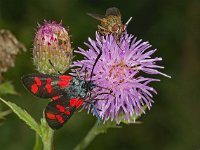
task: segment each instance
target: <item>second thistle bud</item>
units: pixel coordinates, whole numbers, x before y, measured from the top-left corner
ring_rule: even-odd
[[[58,24],[54,22],[46,22],[45,20],[44,25],[40,26],[37,32],[34,40],[33,55],[33,60],[37,70],[41,73],[49,74],[56,73],[63,73],[68,69],[71,64],[73,53],[73,49],[71,48],[71,44],[69,36],[67,30],[63,27],[62,27],[61,23]]]

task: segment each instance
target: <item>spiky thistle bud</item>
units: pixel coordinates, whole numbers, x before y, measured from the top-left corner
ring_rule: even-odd
[[[50,74],[55,73],[64,73],[69,67],[71,63],[73,54],[73,50],[71,47],[70,39],[67,30],[63,27],[61,23],[57,24],[56,22],[48,22],[46,20],[42,26],[39,25],[39,29],[37,30],[36,35],[34,40],[33,55],[33,60],[37,70],[38,71],[42,73]]]

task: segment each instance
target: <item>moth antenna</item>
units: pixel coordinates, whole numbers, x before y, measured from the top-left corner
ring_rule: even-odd
[[[90,77],[90,81],[93,75],[94,68],[95,66],[102,54],[102,52],[103,51],[99,50],[99,54],[96,59],[91,72]],[[93,46],[93,48],[94,48],[94,47]]]
[[[96,94],[94,98],[100,95],[104,95],[105,94],[113,96],[115,99],[115,95],[112,95],[114,94],[103,92],[105,93],[102,93]],[[102,100],[103,100],[103,99],[102,98]]]

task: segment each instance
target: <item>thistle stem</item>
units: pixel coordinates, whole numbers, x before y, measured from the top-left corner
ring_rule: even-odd
[[[95,123],[93,127],[92,127],[88,133],[84,138],[74,149],[75,150],[82,150],[87,148],[88,146],[99,134],[106,133],[106,131],[110,128],[115,128],[117,127],[115,123],[110,123],[112,122],[105,124],[101,124],[103,123],[98,124],[98,123],[99,122]]]
[[[53,142],[54,130],[53,130],[49,127],[47,122],[46,121],[44,116],[41,120],[41,124],[40,128],[42,135],[41,133],[41,137],[43,145],[43,150],[53,150]]]
[[[98,134],[96,131],[97,129],[96,122],[93,127],[92,127],[88,133],[84,138],[74,149],[75,150],[81,150],[86,149],[89,144],[93,141]]]
[[[35,143],[33,150],[42,150],[42,144],[43,144],[40,136],[36,133],[36,134],[35,138],[36,136]]]
[[[52,146],[53,148],[53,142],[54,130],[52,130],[47,124],[46,133],[45,131],[44,135],[42,139],[43,145],[43,150],[53,150]]]

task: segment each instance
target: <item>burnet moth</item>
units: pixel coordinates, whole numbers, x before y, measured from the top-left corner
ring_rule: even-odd
[[[96,87],[98,87],[91,80],[93,73],[94,68],[99,59],[102,54],[101,50],[100,52],[96,59],[91,72],[90,78],[89,82],[84,79],[80,79],[79,77],[75,77],[67,75],[57,74],[41,74],[39,73],[29,74],[22,77],[22,82],[26,89],[34,95],[40,98],[50,98],[52,101],[48,103],[44,111],[45,117],[48,124],[51,128],[55,130],[60,128],[66,123],[76,110],[77,110],[86,102],[90,103],[93,107],[93,110],[99,121],[100,119],[99,117],[96,109],[91,98],[89,98],[89,101],[86,101],[86,98],[90,97],[91,95],[92,90]]]

